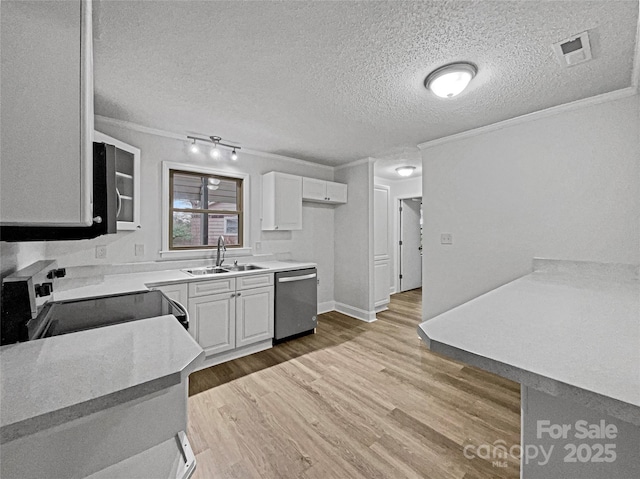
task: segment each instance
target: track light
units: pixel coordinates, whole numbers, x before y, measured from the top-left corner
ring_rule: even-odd
[[[200,142],[214,143],[209,153],[212,158],[217,159],[221,156],[220,146],[227,148],[232,149],[231,160],[235,161],[238,159],[238,155],[236,151],[241,149],[241,147],[233,145],[227,144],[221,142],[221,137],[217,136],[210,136],[209,138],[205,138],[192,136],[187,136],[187,139],[192,140],[192,143],[189,150],[193,153],[197,153],[199,149],[197,142],[202,141]]]

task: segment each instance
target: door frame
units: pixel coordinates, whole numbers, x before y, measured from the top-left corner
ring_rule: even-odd
[[[400,243],[402,239],[402,213],[400,209],[403,201],[409,200],[417,198],[423,199],[422,195],[418,196],[414,195],[404,195],[406,196],[396,197],[396,208],[395,212],[397,215],[394,228],[395,232],[395,246],[396,250],[395,259],[395,269],[394,288],[396,293],[402,292],[400,275],[402,274],[402,247]],[[424,223],[424,214],[421,203],[421,213]],[[422,257],[424,258],[424,247]]]

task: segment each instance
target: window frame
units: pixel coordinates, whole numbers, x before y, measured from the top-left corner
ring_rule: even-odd
[[[238,231],[237,235],[240,244],[236,245],[226,245],[228,249],[244,248],[244,242],[242,224],[243,210],[242,191],[243,179],[228,176],[200,173],[169,168],[169,251],[190,250],[199,250],[216,248],[215,244],[209,244],[194,246],[175,246],[173,243],[173,235],[174,217],[173,213],[178,212],[190,213],[208,215],[214,214],[223,215],[238,215]],[[174,174],[192,176],[198,178],[214,178],[226,181],[232,181],[236,183],[237,192],[236,199],[237,210],[215,210],[204,208],[178,208],[174,207]],[[226,221],[224,223],[226,229]]]
[[[250,175],[235,171],[227,171],[209,168],[195,165],[170,162],[164,161],[162,165],[162,180],[163,184],[162,193],[162,248],[160,252],[162,258],[214,257],[216,250],[216,245],[209,245],[194,247],[179,247],[171,248],[173,219],[173,207],[172,171],[200,176],[207,176],[220,177],[224,179],[239,180],[240,191],[238,193],[238,201],[241,208],[237,211],[229,211],[229,214],[238,214],[238,228],[242,233],[242,246],[228,246],[227,257],[251,255],[250,224],[248,206],[250,202],[249,192],[250,188]],[[216,210],[197,210],[203,213]]]

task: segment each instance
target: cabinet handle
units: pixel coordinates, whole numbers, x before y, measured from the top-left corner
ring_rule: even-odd
[[[278,226],[276,226],[273,228],[277,230],[278,228]]]
[[[232,298],[236,296],[235,293],[232,293],[230,297]]]
[[[240,291],[238,294],[237,292],[237,296],[241,296],[241,295]]]
[[[116,215],[116,219],[119,215],[120,216],[122,205],[122,197],[117,187],[116,190],[117,206]]]

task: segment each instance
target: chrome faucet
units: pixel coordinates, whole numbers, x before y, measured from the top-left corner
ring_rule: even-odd
[[[220,267],[224,261],[224,252],[226,252],[226,246],[225,241],[223,236],[222,235],[218,237],[217,245],[217,249],[216,264],[215,262],[216,267]],[[222,258],[221,260],[220,253],[222,247],[223,255],[222,253]]]

